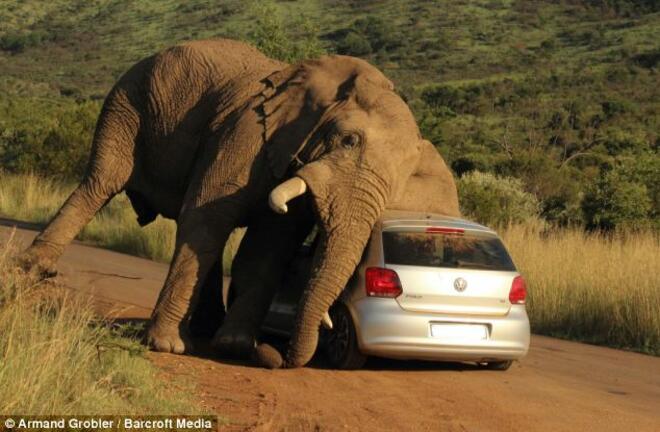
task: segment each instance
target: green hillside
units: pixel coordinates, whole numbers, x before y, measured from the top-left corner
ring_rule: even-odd
[[[658,225],[660,202],[660,159],[658,153],[660,122],[660,9],[657,0],[565,0],[561,1],[499,0],[324,0],[261,2],[256,1],[54,0],[49,2],[0,0],[0,166],[8,171],[35,171],[60,177],[75,177],[82,172],[96,115],[103,97],[122,72],[142,57],[185,39],[228,37],[249,40],[278,57],[291,60],[325,51],[355,55],[368,59],[392,78],[415,112],[426,138],[431,139],[458,175],[477,170],[521,179],[524,189],[538,198],[540,214],[549,221],[611,228],[620,225]]]

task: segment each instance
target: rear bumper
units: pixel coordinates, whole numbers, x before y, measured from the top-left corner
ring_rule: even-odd
[[[412,312],[402,309],[394,299],[378,298],[363,298],[351,304],[347,304],[356,327],[360,350],[365,354],[391,358],[406,359],[461,361],[513,360],[524,356],[528,352],[530,337],[530,329],[528,317],[524,306],[513,305],[506,316],[478,316],[452,315]],[[439,339],[431,336],[431,323],[483,324],[488,327],[488,339],[468,341]]]

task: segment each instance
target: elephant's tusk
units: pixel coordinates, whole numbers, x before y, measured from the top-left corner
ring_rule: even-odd
[[[321,322],[324,328],[331,330],[333,327],[333,323],[330,316],[328,312],[325,312],[322,318],[322,320]]]
[[[307,189],[307,186],[304,180],[298,177],[293,177],[285,181],[272,190],[269,196],[269,205],[271,209],[277,213],[283,214],[287,213],[288,209],[287,202],[305,193]]]

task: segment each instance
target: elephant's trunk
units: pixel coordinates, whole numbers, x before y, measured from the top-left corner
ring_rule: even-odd
[[[272,190],[269,196],[269,205],[273,211],[282,214],[287,213],[288,209],[287,202],[305,193],[307,189],[307,186],[304,180],[298,177],[292,177],[282,183]]]
[[[332,218],[341,221],[336,225],[321,226],[322,242],[316,250],[313,273],[300,302],[295,328],[284,363],[286,367],[299,367],[304,365],[312,358],[318,343],[319,328],[324,316],[343,290],[359,262],[372,231],[374,225],[385,207],[385,187],[381,181],[368,181],[356,182],[364,186],[355,189],[349,202],[345,205],[346,214],[336,215]]]

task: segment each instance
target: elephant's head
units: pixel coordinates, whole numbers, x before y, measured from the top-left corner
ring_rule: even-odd
[[[341,292],[357,265],[374,225],[388,203],[396,201],[419,163],[423,141],[411,111],[406,104],[395,92],[392,83],[379,71],[365,61],[350,57],[330,56],[292,66],[269,77],[263,103],[266,148],[273,173],[283,182],[270,193],[270,205],[277,212],[287,212],[286,201],[309,191],[316,211],[322,241],[317,250],[311,277],[300,304],[296,327],[284,360],[285,366],[294,367],[307,364],[316,349],[319,326],[324,315]]]

